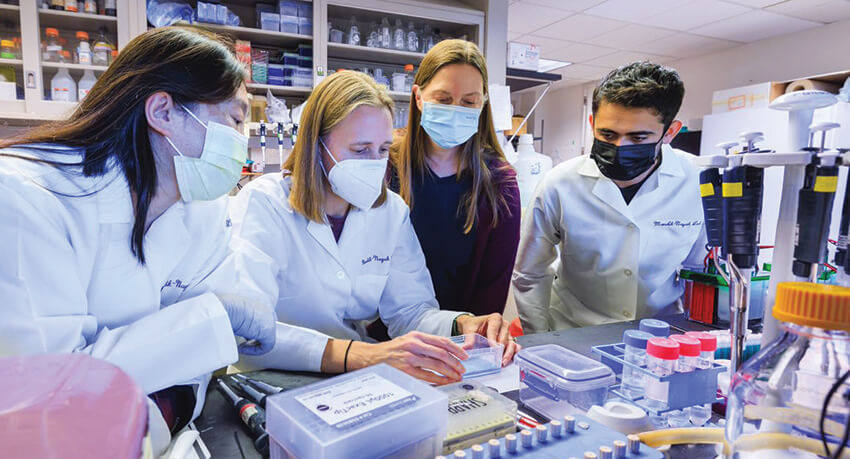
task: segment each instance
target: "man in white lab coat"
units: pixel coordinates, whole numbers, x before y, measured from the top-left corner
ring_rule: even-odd
[[[543,179],[525,213],[518,256],[512,282],[519,314],[525,333],[542,332],[660,315],[680,311],[680,297],[684,289],[677,279],[677,269],[682,266],[700,266],[705,253],[705,235],[697,169],[688,158],[688,154],[672,148],[669,144],[683,126],[676,118],[684,93],[684,86],[675,70],[647,62],[640,62],[621,67],[608,74],[594,91],[592,116],[588,119],[595,135],[591,155],[574,158],[557,166]]]

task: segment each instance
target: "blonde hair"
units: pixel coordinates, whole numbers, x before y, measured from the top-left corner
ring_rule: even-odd
[[[314,89],[307,100],[301,116],[296,144],[283,166],[292,182],[289,198],[290,207],[312,221],[324,222],[324,203],[326,178],[322,169],[319,142],[319,137],[325,137],[358,106],[368,106],[388,109],[392,114],[394,104],[384,87],[380,86],[370,76],[354,71],[342,71],[327,77]],[[381,193],[373,207],[381,206],[386,200],[386,186],[383,184]]]
[[[483,199],[492,209],[492,227],[496,226],[505,212],[509,212],[506,199],[499,191],[497,181],[488,164],[497,160],[503,164],[495,171],[499,172],[510,168],[496,136],[489,104],[486,60],[478,47],[472,42],[456,39],[441,41],[424,56],[413,82],[421,88],[426,87],[437,72],[444,66],[452,64],[468,64],[477,69],[482,76],[485,101],[482,107],[477,132],[463,144],[459,156],[458,179],[466,172],[472,176],[472,189],[462,200],[458,209],[465,208],[464,233],[469,233],[476,223],[479,200]],[[426,169],[425,154],[428,136],[420,124],[421,115],[415,97],[411,97],[407,132],[403,138],[393,146],[391,157],[399,178],[399,193],[409,206],[413,208],[412,176],[417,173],[423,178]],[[505,174],[498,174],[500,179]]]

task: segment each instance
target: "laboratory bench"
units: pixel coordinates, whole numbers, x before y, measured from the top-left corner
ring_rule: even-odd
[[[237,458],[250,459],[262,457],[255,449],[246,429],[232,406],[215,387],[212,383],[208,391],[205,406],[195,425],[213,458]],[[639,321],[635,320],[524,336],[517,338],[518,343],[527,348],[547,344],[556,344],[591,357],[591,346],[621,342],[624,330],[637,329]],[[288,390],[304,386],[334,376],[326,374],[265,370],[246,373],[248,376]],[[716,456],[714,445],[697,445],[695,446],[677,446],[670,449],[666,457],[690,459]],[[700,331],[709,330],[713,327],[689,321],[680,314],[658,317],[671,325],[671,332]],[[514,394],[505,393],[509,397]]]

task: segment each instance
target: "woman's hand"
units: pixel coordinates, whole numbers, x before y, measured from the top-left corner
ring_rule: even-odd
[[[387,342],[373,344],[355,341],[349,351],[347,366],[349,371],[380,363],[386,363],[412,376],[432,384],[441,385],[448,384],[460,381],[465,370],[460,360],[466,360],[468,356],[464,350],[447,338],[414,331]]]
[[[485,336],[490,340],[503,344],[504,350],[502,362],[502,367],[511,362],[514,356],[521,348],[509,334],[509,327],[510,323],[503,318],[498,312],[484,316],[462,315],[456,318],[458,331],[462,334],[469,334],[476,333]]]

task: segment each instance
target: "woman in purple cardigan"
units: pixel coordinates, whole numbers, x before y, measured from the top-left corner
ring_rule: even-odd
[[[478,315],[504,311],[518,244],[521,212],[515,171],[507,162],[496,138],[487,93],[488,84],[485,58],[475,44],[461,40],[446,40],[433,47],[423,59],[413,84],[407,133],[394,146],[391,157],[393,164],[391,187],[400,194],[411,208],[411,219],[423,250],[441,308],[468,312]]]

